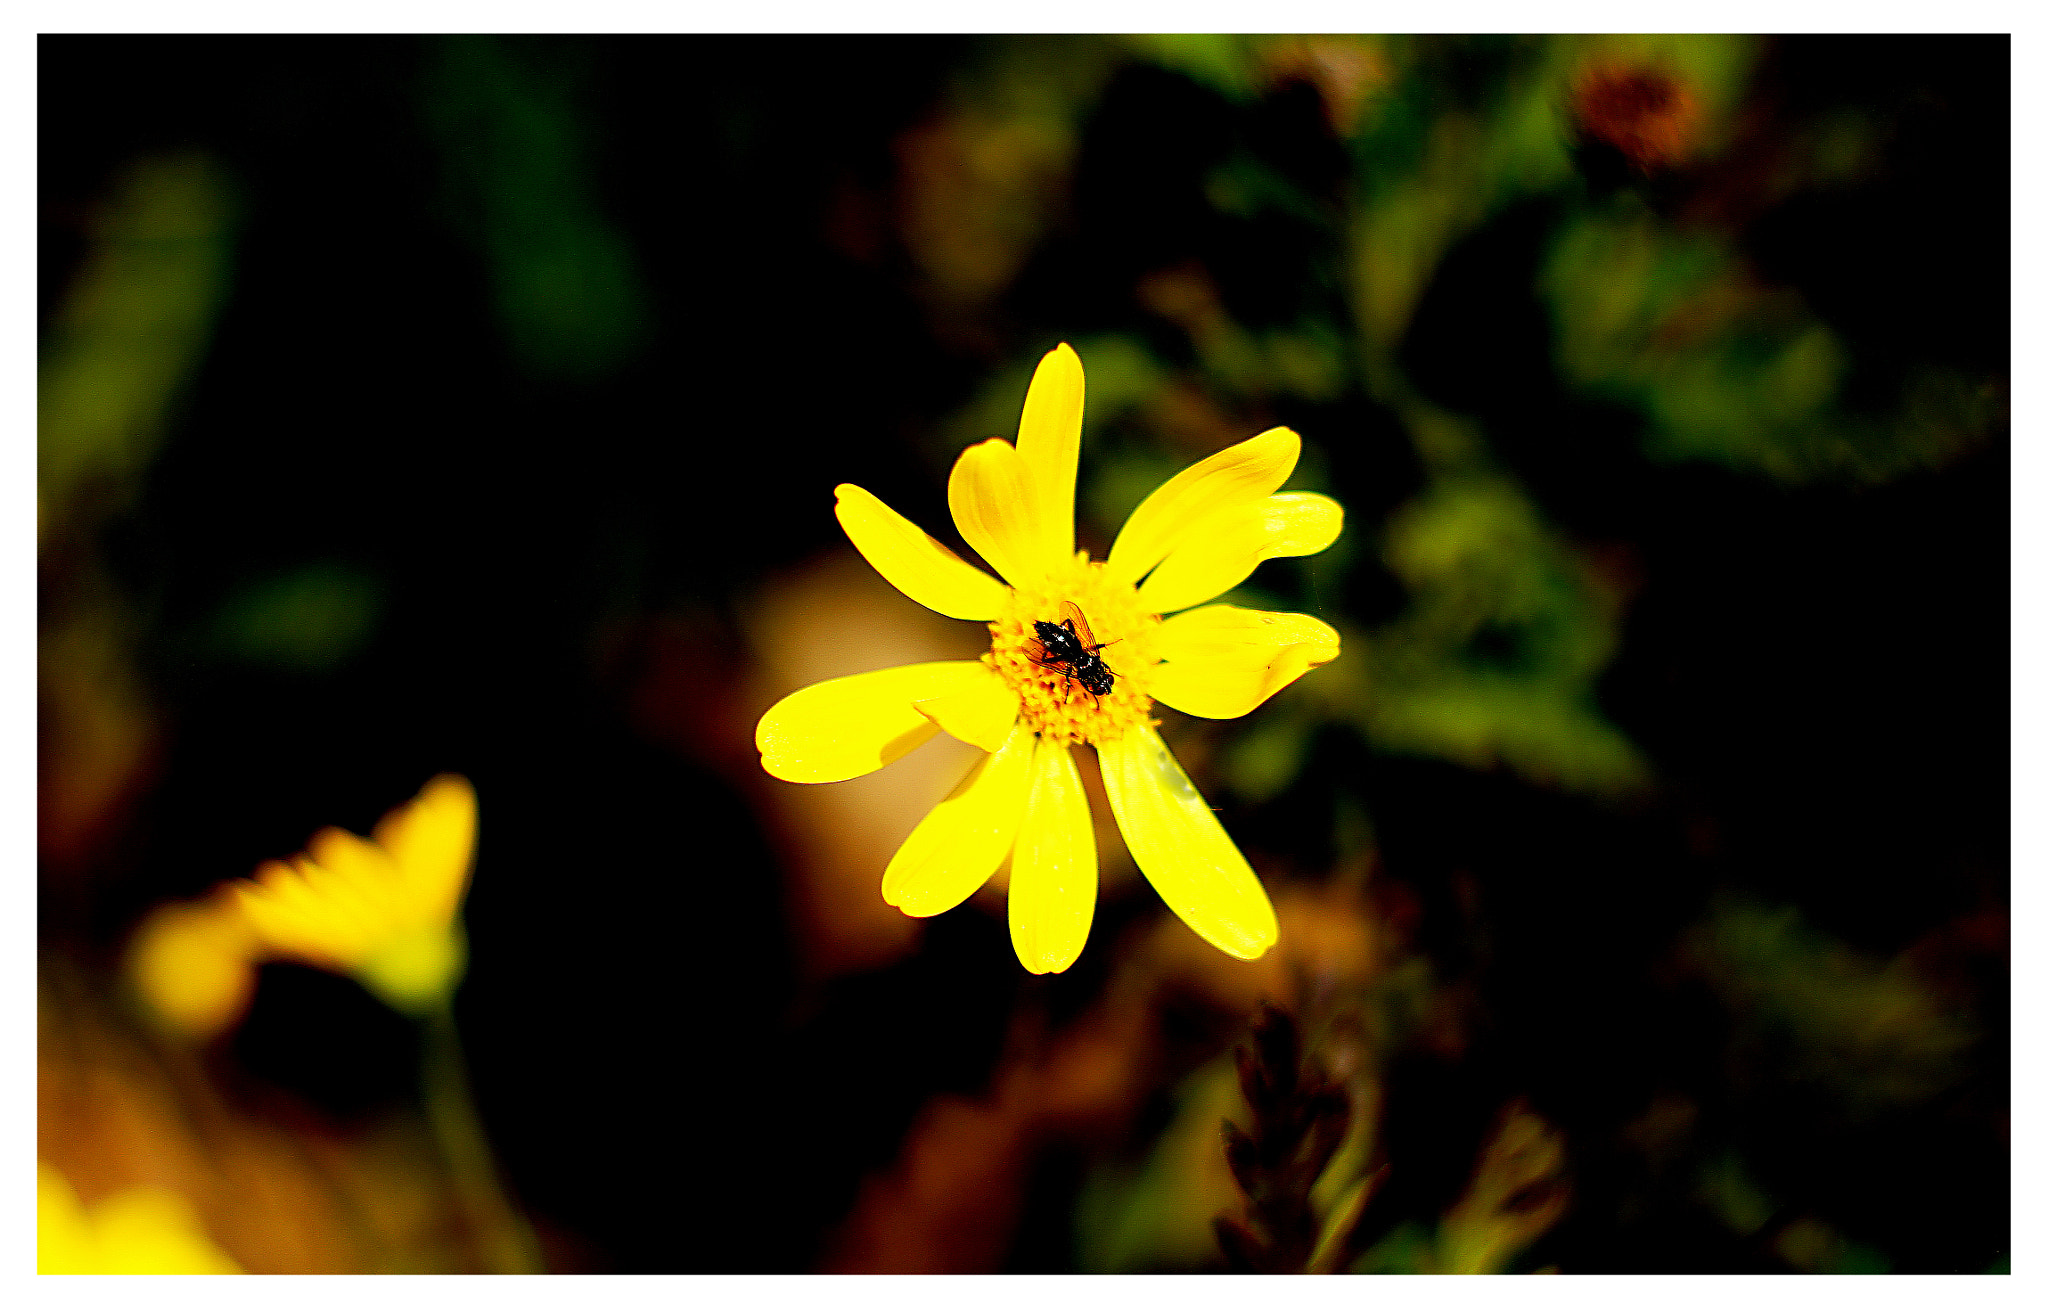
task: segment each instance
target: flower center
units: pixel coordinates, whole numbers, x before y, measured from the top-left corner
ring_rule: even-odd
[[[1150,720],[1149,674],[1158,660],[1155,648],[1159,617],[1143,609],[1133,586],[1114,580],[1082,551],[1037,587],[1012,589],[1006,609],[990,626],[993,647],[983,658],[1019,693],[1022,719],[1044,739],[1060,744],[1110,742]],[[1063,639],[1069,602],[1080,610],[1093,642],[1077,630],[1073,643]],[[1043,640],[1038,623],[1047,623],[1057,630],[1052,641]]]

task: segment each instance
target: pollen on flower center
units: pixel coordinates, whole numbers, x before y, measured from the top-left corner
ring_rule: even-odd
[[[1021,719],[1044,739],[1059,744],[1110,742],[1151,720],[1150,673],[1159,660],[1155,647],[1160,618],[1144,609],[1133,585],[1112,579],[1101,565],[1080,551],[1040,586],[1011,589],[1004,611],[990,626],[993,647],[983,658],[1019,693]],[[1038,620],[1059,624],[1068,600],[1080,608],[1114,682],[1109,693],[1097,696],[1061,667],[1035,662],[1031,654]]]

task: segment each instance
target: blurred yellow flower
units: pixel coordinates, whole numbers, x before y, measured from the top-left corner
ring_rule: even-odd
[[[242,1269],[209,1239],[186,1201],[176,1193],[153,1187],[135,1187],[86,1210],[62,1172],[39,1160],[37,1218],[37,1272],[44,1274],[206,1274],[239,1273]]]
[[[432,779],[415,799],[384,816],[369,841],[333,827],[316,833],[305,852],[287,862],[271,861],[259,867],[254,880],[232,883],[242,912],[264,955],[294,960],[352,975],[394,1007],[411,1014],[426,1011],[450,996],[467,958],[458,912],[469,877],[477,817],[475,790],[465,778],[450,773]]]
[[[910,598],[948,617],[989,623],[992,649],[978,661],[925,663],[834,679],[792,693],[765,712],[755,734],[765,770],[789,782],[831,782],[865,774],[901,757],[943,729],[988,754],[910,834],[882,876],[883,899],[912,916],[931,916],[961,904],[1010,858],[1009,923],[1020,962],[1033,973],[1062,972],[1078,958],[1092,922],[1098,869],[1089,809],[1070,750],[1079,743],[1095,748],[1111,808],[1133,858],[1170,908],[1203,938],[1236,958],[1258,958],[1278,938],[1274,911],[1258,879],[1155,731],[1154,700],[1198,717],[1237,718],[1340,650],[1337,632],[1314,617],[1217,605],[1191,609],[1240,584],[1262,560],[1322,551],[1341,531],[1342,507],[1322,494],[1276,493],[1294,469],[1301,443],[1293,431],[1277,427],[1196,463],[1156,489],[1129,517],[1104,561],[1074,550],[1073,508],[1084,393],[1082,364],[1065,343],[1042,358],[1026,396],[1016,444],[994,438],[963,451],[949,479],[948,499],[959,534],[1008,581],[1008,586],[958,556],[859,486],[838,486],[836,515],[853,544],[880,574]],[[1064,646],[1061,633],[1078,608],[1080,644]],[[1106,679],[1079,655],[1095,641]]]

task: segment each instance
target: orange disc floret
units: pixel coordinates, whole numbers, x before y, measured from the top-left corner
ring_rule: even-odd
[[[1150,673],[1159,660],[1155,647],[1160,618],[1144,609],[1133,586],[1111,578],[1102,565],[1081,552],[1040,585],[1011,590],[1004,612],[991,623],[991,651],[982,658],[1019,694],[1021,719],[1044,740],[1062,745],[1113,742],[1133,728],[1151,722]],[[1037,621],[1059,624],[1069,601],[1081,610],[1114,681],[1108,694],[1096,695],[1060,667],[1034,660]]]

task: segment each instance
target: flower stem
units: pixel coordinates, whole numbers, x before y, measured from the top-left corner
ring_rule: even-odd
[[[451,1002],[443,1000],[424,1016],[425,1036],[422,1066],[424,1099],[430,1126],[446,1163],[457,1198],[487,1271],[527,1275],[546,1270],[535,1237],[525,1220],[504,1195],[472,1095]]]

